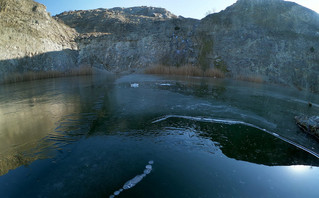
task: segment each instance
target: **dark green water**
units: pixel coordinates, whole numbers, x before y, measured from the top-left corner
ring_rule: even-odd
[[[319,115],[319,99],[318,95],[298,91],[284,87],[278,87],[225,80],[193,78],[180,78],[138,75],[129,75],[120,77],[110,76],[53,79],[0,86],[0,197],[104,197],[237,197],[318,197],[319,168],[319,143],[311,137],[298,130],[293,117],[300,114]],[[308,107],[308,101],[312,102],[312,108]]]

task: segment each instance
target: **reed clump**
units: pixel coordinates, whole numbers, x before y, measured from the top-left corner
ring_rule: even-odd
[[[218,69],[211,68],[209,69],[204,70],[199,67],[191,65],[186,65],[178,67],[161,65],[156,65],[156,66],[148,68],[145,71],[146,74],[153,74],[172,75],[190,76],[201,77],[208,77],[223,78],[225,77],[225,73]]]
[[[37,71],[31,71],[23,73],[13,73],[6,76],[5,76],[3,82],[2,80],[2,84],[7,84],[19,82],[36,80],[52,78],[66,77],[71,76],[77,76],[92,75],[94,70],[90,67],[79,67],[81,68],[77,68],[62,72],[63,71],[41,71],[35,72]]]
[[[234,78],[237,80],[245,81],[250,82],[259,83],[263,83],[264,81],[263,77],[258,75],[238,75]]]

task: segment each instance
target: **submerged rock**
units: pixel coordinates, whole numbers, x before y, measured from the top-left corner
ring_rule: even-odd
[[[315,137],[319,140],[319,116],[314,116],[310,117],[302,115],[300,116],[296,116],[295,119],[297,124],[304,132],[309,133],[309,134],[314,136]]]

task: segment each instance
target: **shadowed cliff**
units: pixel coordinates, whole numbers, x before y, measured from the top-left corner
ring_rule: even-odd
[[[220,56],[225,63],[230,71],[232,76],[241,75],[260,75],[269,81],[297,87],[318,92],[319,76],[319,15],[316,13],[295,3],[278,0],[240,0],[222,12],[208,16],[201,21],[200,29],[214,42],[209,54],[208,58],[212,58]]]

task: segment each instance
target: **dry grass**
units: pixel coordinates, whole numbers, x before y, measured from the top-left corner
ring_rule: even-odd
[[[47,71],[33,72],[19,73],[15,73],[5,76],[3,81],[1,82],[4,84],[14,83],[19,82],[36,80],[52,78],[72,76],[92,75],[93,71],[91,67],[81,67],[79,68],[78,68],[63,72],[57,71]]]
[[[224,78],[225,76],[224,72],[221,71],[217,69],[209,69],[205,70],[205,71],[198,67],[190,65],[188,65],[177,67],[172,67],[161,65],[156,65],[158,66],[151,67],[146,69],[145,72],[147,74],[156,74],[173,75],[192,76],[209,77]]]
[[[250,76],[246,75],[248,76],[243,75],[239,75],[234,78],[237,80],[238,80],[250,82],[259,83],[263,83],[264,81],[263,77],[258,75],[252,75]]]

